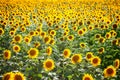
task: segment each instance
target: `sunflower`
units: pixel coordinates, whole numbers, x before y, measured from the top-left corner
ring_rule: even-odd
[[[55,40],[52,38],[49,43],[52,45],[56,44],[55,43]]]
[[[33,38],[29,36],[25,36],[24,39],[24,40],[26,43],[30,43],[32,39]]]
[[[54,69],[55,65],[54,66],[54,61],[52,59],[48,59],[43,62],[43,67],[46,71],[50,71]]]
[[[31,36],[35,36],[35,31],[30,31],[29,34]]]
[[[19,45],[14,45],[13,47],[13,51],[17,53],[20,52],[21,49]]]
[[[44,42],[47,44],[49,44],[49,43],[51,39],[51,37],[49,36],[45,36],[44,38]]]
[[[82,36],[84,33],[85,32],[81,29],[79,29],[77,33],[78,33],[79,36]]]
[[[34,48],[29,48],[31,49],[27,52],[29,56],[29,58],[36,58],[37,57],[39,53],[38,49]]]
[[[37,48],[41,45],[40,42],[38,42],[38,41],[34,43],[34,47]]]
[[[52,53],[52,49],[49,45],[49,47],[47,47],[46,52],[49,57]]]
[[[77,26],[73,26],[72,29],[75,31],[77,31],[78,27]]]
[[[82,57],[81,54],[74,54],[71,58],[71,62],[74,64],[79,63],[82,61]]]
[[[2,78],[2,80],[13,80],[14,74],[13,72],[7,72],[9,73],[5,73]]]
[[[69,58],[69,57],[71,53],[70,49],[64,49],[63,54],[63,55],[65,58]]]
[[[10,31],[9,34],[10,36],[14,36],[15,35],[15,31]]]
[[[119,68],[120,64],[120,60],[118,59],[117,58],[114,62],[114,66],[117,70]]]
[[[74,35],[70,35],[66,38],[70,41],[73,41],[74,39]]]
[[[4,59],[8,59],[7,60],[11,58],[11,51],[9,50],[4,50],[3,55]]]
[[[14,41],[20,43],[22,40],[22,36],[18,34],[18,36],[17,34],[14,38]]]
[[[114,39],[113,41],[112,39],[112,45],[118,45],[118,39]]]
[[[98,51],[101,55],[105,50],[104,47],[102,47],[98,49]]]
[[[105,69],[104,68],[103,74],[104,72],[104,77],[107,77],[105,78],[110,77],[115,77],[116,75],[116,69],[112,66],[111,65],[109,66]]]
[[[86,58],[89,62],[93,57],[94,56],[92,52],[87,52],[86,54]]]
[[[102,36],[99,40],[100,43],[104,43],[105,42],[105,38],[103,37]]]
[[[84,27],[81,29],[85,32],[88,30],[86,29],[88,28]]]
[[[94,78],[89,74],[84,74],[84,77],[83,75],[82,80],[94,80]]]
[[[90,30],[93,30],[94,28],[94,26],[88,26],[89,31]]]
[[[101,60],[98,56],[94,56],[91,60],[91,64],[96,67],[97,66],[101,64]]]
[[[42,32],[44,31],[40,32],[40,36],[44,38],[46,36],[46,32]]]
[[[56,35],[56,31],[55,30],[51,30],[50,33],[51,36],[55,36]]]
[[[80,46],[81,48],[85,48],[86,46],[86,44],[82,42],[81,41]]]
[[[26,27],[23,26],[19,29],[23,32],[27,31],[26,30]]]
[[[13,80],[26,80],[24,74],[23,74],[20,72],[16,72],[14,75]]]
[[[110,32],[107,32],[105,36],[106,39],[110,39],[111,37],[111,36]]]
[[[0,35],[4,34],[4,31],[1,27],[0,30]]]
[[[100,39],[101,38],[101,34],[95,34],[95,39]]]

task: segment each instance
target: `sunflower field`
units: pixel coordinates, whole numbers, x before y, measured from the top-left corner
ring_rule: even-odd
[[[0,80],[120,80],[120,0],[0,0]]]

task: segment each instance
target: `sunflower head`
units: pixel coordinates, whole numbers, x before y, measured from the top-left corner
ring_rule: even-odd
[[[19,45],[14,45],[13,47],[13,51],[17,53],[20,52],[21,49]]]
[[[47,47],[46,52],[49,57],[52,53],[52,49],[49,45],[49,47]]]
[[[66,38],[70,41],[73,41],[74,39],[74,35],[70,35]]]
[[[0,30],[0,35],[4,34],[4,31],[1,27]]]
[[[81,42],[80,45],[81,48],[85,48],[86,46],[87,45],[83,42]]]
[[[14,38],[14,41],[20,43],[22,40],[22,36],[18,34],[18,36],[17,34]]]
[[[9,50],[5,50],[3,53],[4,57],[3,55],[4,59],[8,59],[7,60],[11,58],[11,51]]]
[[[112,66],[111,65],[109,66],[108,67],[104,69],[103,74],[104,72],[104,77],[115,77],[116,75],[116,69]]]
[[[97,66],[101,64],[101,60],[98,56],[94,56],[91,60],[91,64],[96,67]]]
[[[30,50],[28,52],[29,58],[36,58],[37,57],[39,52],[38,49],[34,48],[30,48]]]
[[[89,74],[84,74],[84,77],[83,75],[82,80],[94,80],[94,78]]]
[[[43,67],[46,71],[50,71],[54,69],[55,65],[54,66],[54,61],[52,59],[48,59],[43,62]]]
[[[71,62],[74,64],[79,63],[82,61],[82,57],[81,54],[74,54],[71,58]]]
[[[25,80],[25,78],[24,74],[23,74],[20,72],[16,72],[14,75],[14,76],[13,80]]]
[[[65,58],[69,58],[71,53],[70,49],[64,49],[63,54],[63,55]]]
[[[86,55],[86,60],[90,61],[93,57],[94,56],[92,52],[87,52]]]
[[[9,73],[5,73],[2,78],[2,80],[14,80],[13,77],[14,77],[14,73],[12,72],[7,72]]]
[[[120,60],[118,59],[117,58],[114,62],[114,66],[117,70],[119,68],[120,64]]]

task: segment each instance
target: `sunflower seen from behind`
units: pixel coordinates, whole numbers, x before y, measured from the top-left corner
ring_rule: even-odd
[[[46,71],[50,71],[54,69],[55,67],[54,61],[52,59],[48,59],[43,62],[43,67]]]

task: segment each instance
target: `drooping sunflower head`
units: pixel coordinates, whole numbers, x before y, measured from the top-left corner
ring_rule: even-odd
[[[3,55],[4,59],[8,59],[7,60],[11,58],[11,51],[9,50],[4,50]]]
[[[52,59],[48,59],[43,62],[43,67],[46,71],[50,71],[54,69],[55,65],[53,60]]]
[[[20,72],[16,72],[14,75],[14,76],[13,80],[26,80],[24,74],[23,74]]]
[[[74,54],[71,58],[71,62],[74,64],[79,63],[82,61],[82,55],[80,54]]]
[[[112,66],[111,65],[109,66],[108,67],[104,69],[103,74],[104,72],[104,77],[115,77],[116,75],[116,69]]]
[[[96,67],[97,66],[101,64],[101,60],[98,56],[94,56],[91,60],[91,64]]]
[[[63,55],[65,58],[69,58],[71,53],[70,49],[64,49],[63,54]]]
[[[20,52],[21,49],[19,45],[14,45],[13,47],[13,51],[17,53]]]
[[[0,30],[0,35],[4,34],[4,31],[1,27]]]
[[[4,74],[2,78],[2,80],[14,80],[13,77],[14,77],[14,73],[12,72],[8,72]]]
[[[94,57],[93,52],[87,52],[86,55],[86,60],[90,61],[93,57],[93,55]]]
[[[38,49],[34,48],[30,48],[30,50],[28,52],[29,58],[36,58],[37,57],[39,53]]]
[[[120,64],[120,60],[118,59],[117,58],[114,62],[114,66],[117,70],[119,68]]]
[[[83,75],[82,80],[94,80],[94,78],[89,74],[84,74],[84,77]]]

